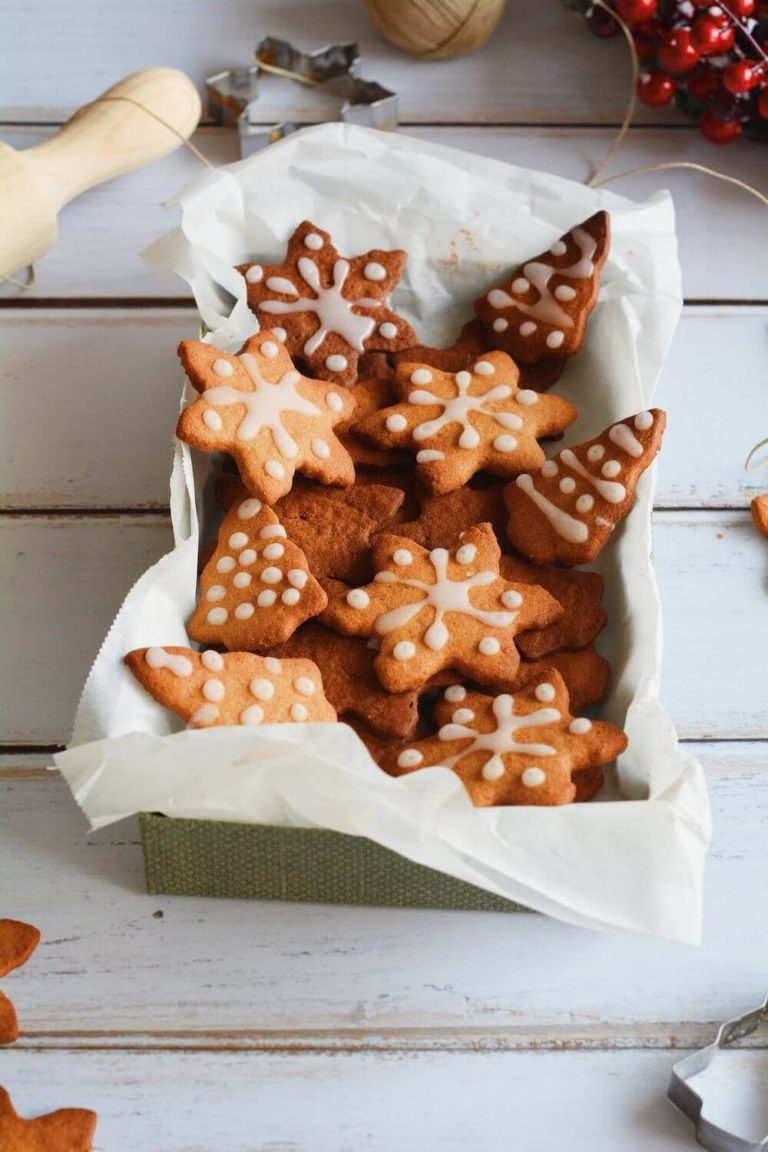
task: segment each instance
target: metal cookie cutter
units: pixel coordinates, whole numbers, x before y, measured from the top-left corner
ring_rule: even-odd
[[[668,1096],[672,1103],[694,1122],[697,1141],[711,1152],[753,1152],[768,1148],[768,1132],[757,1144],[724,1130],[702,1116],[703,1099],[687,1082],[708,1067],[719,1050],[726,1048],[734,1042],[755,1032],[763,1019],[768,1018],[768,995],[759,1007],[722,1025],[713,1043],[679,1061],[673,1066],[668,1089]]]
[[[341,121],[390,130],[396,128],[398,121],[398,96],[374,81],[365,80],[360,74],[360,58],[357,44],[352,42],[331,45],[311,53],[302,52],[286,41],[267,36],[255,49],[256,65],[222,72],[208,78],[206,84],[210,111],[221,123],[237,123],[242,156],[247,156],[296,130],[297,124],[281,122],[271,125],[258,124],[255,106],[259,95],[260,73],[265,72],[289,78],[339,97],[343,102],[340,112]]]

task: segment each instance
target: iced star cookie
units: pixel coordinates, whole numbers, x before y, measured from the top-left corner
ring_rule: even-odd
[[[493,334],[497,346],[502,347],[520,363],[532,364],[549,359],[561,360],[574,355],[580,349],[585,333],[588,316],[597,300],[600,271],[607,257],[610,233],[609,218],[607,212],[599,212],[554,242],[548,250],[515,269],[508,281],[480,297],[476,303],[476,312],[486,329]]]
[[[592,561],[600,552],[618,524],[630,510],[639,478],[659,453],[667,415],[660,409],[650,409],[612,425],[595,438],[562,450],[533,474],[523,473],[505,489],[505,499],[509,513],[507,535],[516,549],[538,564],[578,565]]]
[[[270,647],[285,640],[306,620],[322,611],[327,603],[327,596],[311,572],[305,554],[297,544],[286,537],[286,530],[274,512],[241,488],[242,498],[233,504],[221,524],[216,545],[201,574],[199,600],[187,627],[189,638],[200,643],[222,645],[231,650],[251,651]]]
[[[332,599],[321,620],[344,634],[374,638],[380,645],[373,665],[382,684],[390,693],[416,689],[444,668],[452,668],[482,684],[504,684],[516,676],[520,660],[515,644],[516,633],[534,627],[543,627],[561,615],[561,606],[542,588],[508,582],[499,577],[500,551],[490,523],[468,529],[455,549],[439,548],[428,551],[408,538],[383,533],[377,537],[373,552],[374,582]]]
[[[518,387],[519,370],[509,356],[501,352],[490,352],[467,369],[454,374],[411,363],[398,365],[393,384],[401,402],[369,416],[354,426],[359,435],[385,448],[406,448],[416,453],[417,476],[430,493],[438,495],[453,491],[465,484],[481,469],[506,478],[540,465],[546,457],[537,440],[560,433],[576,419],[577,410],[561,397],[543,395]]]
[[[494,697],[468,691],[459,685],[448,687],[435,711],[437,735],[386,753],[381,765],[395,777],[436,765],[452,769],[462,780],[475,806],[522,805],[552,806],[573,802],[578,794],[573,775],[600,767],[615,759],[628,746],[625,734],[611,724],[572,717],[567,690],[560,674],[551,669],[532,679],[526,686],[512,694],[505,693]]]
[[[264,328],[279,329],[291,354],[304,362],[312,376],[347,386],[356,382],[359,356],[368,351],[392,352],[416,342],[411,326],[391,308],[389,299],[404,270],[408,255],[402,250],[373,250],[350,259],[341,258],[328,233],[305,220],[290,237],[284,262],[278,265],[246,264],[237,267],[246,280],[248,304]]]
[[[346,390],[300,376],[282,344],[268,331],[250,338],[237,356],[224,353],[212,345],[199,341],[183,341],[179,346],[179,356],[192,385],[202,395],[182,411],[177,427],[177,436],[200,450],[229,452],[234,458],[249,492],[270,505],[290,490],[296,470],[324,484],[350,485],[354,479],[354,463],[333,432],[333,427],[351,416],[355,402]]]
[[[125,658],[125,662],[138,681],[157,701],[181,716],[190,728],[204,728],[216,726],[273,724],[336,721],[336,713],[324,694],[320,672],[313,662],[303,659],[280,660],[244,652],[219,653],[213,650],[200,652],[180,647],[152,647],[133,650]]]

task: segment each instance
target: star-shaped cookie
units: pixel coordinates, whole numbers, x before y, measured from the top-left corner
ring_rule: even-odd
[[[559,434],[576,419],[577,410],[562,398],[518,388],[519,370],[504,352],[489,352],[473,364],[472,368],[454,374],[411,363],[398,365],[393,384],[401,402],[367,417],[354,426],[358,434],[385,448],[407,448],[416,454],[417,476],[431,494],[442,494],[461,488],[481,469],[507,478],[544,463],[545,455],[537,440]]]
[[[490,523],[468,529],[453,552],[443,547],[427,551],[408,538],[382,533],[377,538],[373,551],[374,582],[332,600],[321,619],[344,634],[376,638],[381,645],[373,665],[385,689],[395,693],[417,688],[444,668],[452,668],[482,684],[504,685],[517,674],[520,660],[515,644],[516,633],[534,627],[543,627],[561,615],[561,607],[543,588],[504,581],[499,574],[500,551]]]
[[[402,250],[373,250],[350,259],[341,258],[328,233],[305,220],[290,237],[284,262],[278,265],[246,264],[237,267],[246,280],[248,304],[263,327],[278,329],[292,355],[303,360],[312,376],[348,386],[356,381],[359,356],[368,351],[392,352],[415,343],[415,336],[409,324],[391,309],[389,299],[404,270],[408,255]]]
[[[243,481],[251,493],[270,505],[290,490],[296,470],[325,484],[350,485],[354,480],[354,465],[333,431],[334,426],[351,416],[355,402],[346,390],[300,376],[283,345],[268,331],[250,338],[238,355],[231,355],[201,341],[182,341],[178,355],[191,382],[201,396],[182,411],[177,427],[177,436],[200,450],[229,452],[235,458]]]
[[[65,1108],[31,1119],[23,1119],[17,1114],[7,1091],[0,1086],[0,1147],[8,1152],[91,1152],[97,1117],[93,1111],[77,1108]]]
[[[39,943],[40,933],[38,929],[26,923],[7,918],[0,920],[0,978],[26,963]],[[19,1034],[18,1023],[15,1008],[8,998],[0,991],[0,1045],[9,1044],[16,1040]]]
[[[393,775],[400,776],[427,767],[440,765],[452,769],[462,780],[475,806],[524,805],[552,806],[573,802],[578,794],[573,774],[597,769],[615,759],[628,746],[624,732],[608,723],[572,717],[567,690],[560,674],[550,668],[513,694],[505,693],[495,697],[467,691],[460,685],[447,688],[435,711],[438,734],[386,754],[381,765]]]

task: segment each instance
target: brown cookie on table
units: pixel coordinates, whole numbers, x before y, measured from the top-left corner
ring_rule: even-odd
[[[40,931],[33,926],[23,922],[3,917],[0,921],[0,978],[25,964],[35,950],[40,940]],[[17,1015],[13,1003],[0,991],[0,1045],[10,1044],[18,1038],[19,1034]]]
[[[416,342],[411,326],[391,308],[389,299],[405,268],[408,254],[401,250],[373,250],[350,259],[341,258],[328,233],[304,220],[289,238],[285,260],[277,265],[254,263],[237,266],[246,281],[248,303],[263,328],[278,328],[290,353],[306,363],[313,377],[332,381],[348,388],[357,378],[359,357],[366,352],[393,352]]]
[[[660,409],[651,409],[613,424],[594,438],[564,449],[543,464],[537,473],[520,475],[504,490],[509,516],[507,535],[514,547],[537,564],[579,565],[593,561],[632,506],[638,480],[659,453],[667,415]]]
[[[355,402],[346,390],[298,374],[286,350],[268,330],[250,338],[238,355],[230,355],[203,341],[183,341],[179,346],[179,355],[191,384],[202,395],[182,410],[177,426],[177,436],[200,450],[229,452],[235,459],[244,483],[251,493],[270,505],[290,490],[296,470],[324,484],[350,485],[354,480],[353,462],[332,429],[351,415]]]
[[[530,659],[537,659],[562,649],[579,649],[591,644],[607,622],[607,613],[602,603],[604,588],[603,576],[596,572],[559,569],[533,564],[517,556],[503,555],[500,564],[500,573],[505,579],[540,585],[550,592],[565,610],[560,619],[541,629],[522,634],[518,637],[517,645],[522,655]]]
[[[610,675],[610,666],[608,661],[591,646],[574,651],[564,650],[551,653],[542,658],[533,660],[523,657],[517,678],[510,686],[510,691],[514,691],[549,668],[554,668],[560,673],[568,691],[572,710],[578,711],[601,702],[607,693]]]
[[[387,691],[400,692],[420,687],[443,668],[452,668],[482,684],[505,684],[517,675],[520,659],[515,643],[516,634],[533,627],[544,627],[563,613],[559,603],[542,588],[505,581],[499,575],[500,550],[490,523],[467,529],[454,549],[439,548],[428,551],[407,537],[381,533],[377,538],[373,549],[374,582],[332,599],[323,616],[323,621],[344,634],[377,639],[380,646],[374,662],[377,675]]]
[[[399,364],[393,383],[400,402],[355,423],[356,433],[383,448],[404,448],[416,453],[417,478],[435,496],[459,489],[481,469],[506,478],[542,464],[545,456],[537,440],[563,432],[577,417],[576,409],[561,397],[544,395],[518,387],[519,369],[505,352],[489,352],[470,368],[454,374],[412,363]]]
[[[768,494],[754,496],[751,502],[751,511],[753,522],[758,531],[764,536],[768,538]]]
[[[210,650],[201,652],[181,647],[151,647],[130,651],[124,661],[138,681],[157,701],[181,716],[191,729],[230,725],[254,726],[264,724],[331,722],[336,720],[335,710],[325,697],[320,671],[312,661],[301,659],[284,660],[245,652],[220,653]]]
[[[92,1142],[97,1120],[96,1113],[88,1109],[74,1108],[64,1108],[30,1119],[24,1119],[18,1115],[6,1090],[0,1086],[0,1147],[6,1152],[91,1152],[93,1146]]]
[[[479,298],[475,306],[478,317],[500,347],[504,348],[519,363],[536,364],[546,360],[561,360],[574,355],[581,348],[589,314],[597,300],[600,271],[607,257],[610,238],[609,215],[602,210],[563,235],[546,251],[517,267],[501,287],[494,288]]]
[[[436,735],[387,752],[381,761],[383,769],[397,776],[437,765],[448,767],[461,778],[475,806],[524,805],[550,806],[573,802],[577,798],[576,773],[588,773],[593,779],[584,783],[594,785],[594,773],[625,750],[628,740],[621,730],[608,723],[573,717],[565,684],[557,671],[549,668],[512,695],[505,693],[495,697],[468,691],[460,684],[446,689],[435,711]]]

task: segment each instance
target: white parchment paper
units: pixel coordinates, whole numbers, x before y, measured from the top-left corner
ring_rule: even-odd
[[[599,560],[607,585],[609,624],[599,644],[613,664],[612,688],[599,714],[625,727],[631,743],[597,802],[553,808],[473,809],[459,780],[446,769],[432,768],[395,780],[380,772],[353,731],[343,724],[186,731],[135,682],[122,663],[125,652],[142,645],[187,644],[185,622],[194,605],[200,522],[211,537],[214,512],[206,482],[213,464],[177,443],[170,489],[176,548],[142,576],[126,598],[92,669],[81,700],[70,750],[57,756],[57,763],[94,828],[144,809],[175,816],[316,826],[368,837],[415,860],[572,923],[654,934],[689,942],[699,941],[703,860],[709,836],[708,804],[700,764],[678,745],[673,725],[658,700],[661,654],[661,614],[650,554],[653,468],[642,479],[634,508]],[[558,387],[581,411],[567,442],[595,435],[608,423],[648,406],[682,306],[673,209],[666,192],[638,204],[611,193],[396,135],[336,124],[303,130],[246,161],[203,174],[178,195],[183,221],[147,252],[149,261],[188,280],[214,343],[233,352],[257,328],[233,265],[249,259],[278,260],[291,230],[305,217],[330,231],[344,255],[379,247],[406,247],[410,255],[407,274],[394,302],[427,342],[448,342],[472,313],[472,300],[514,264],[537,253],[599,207],[611,211],[613,241],[584,350],[570,362]]]

